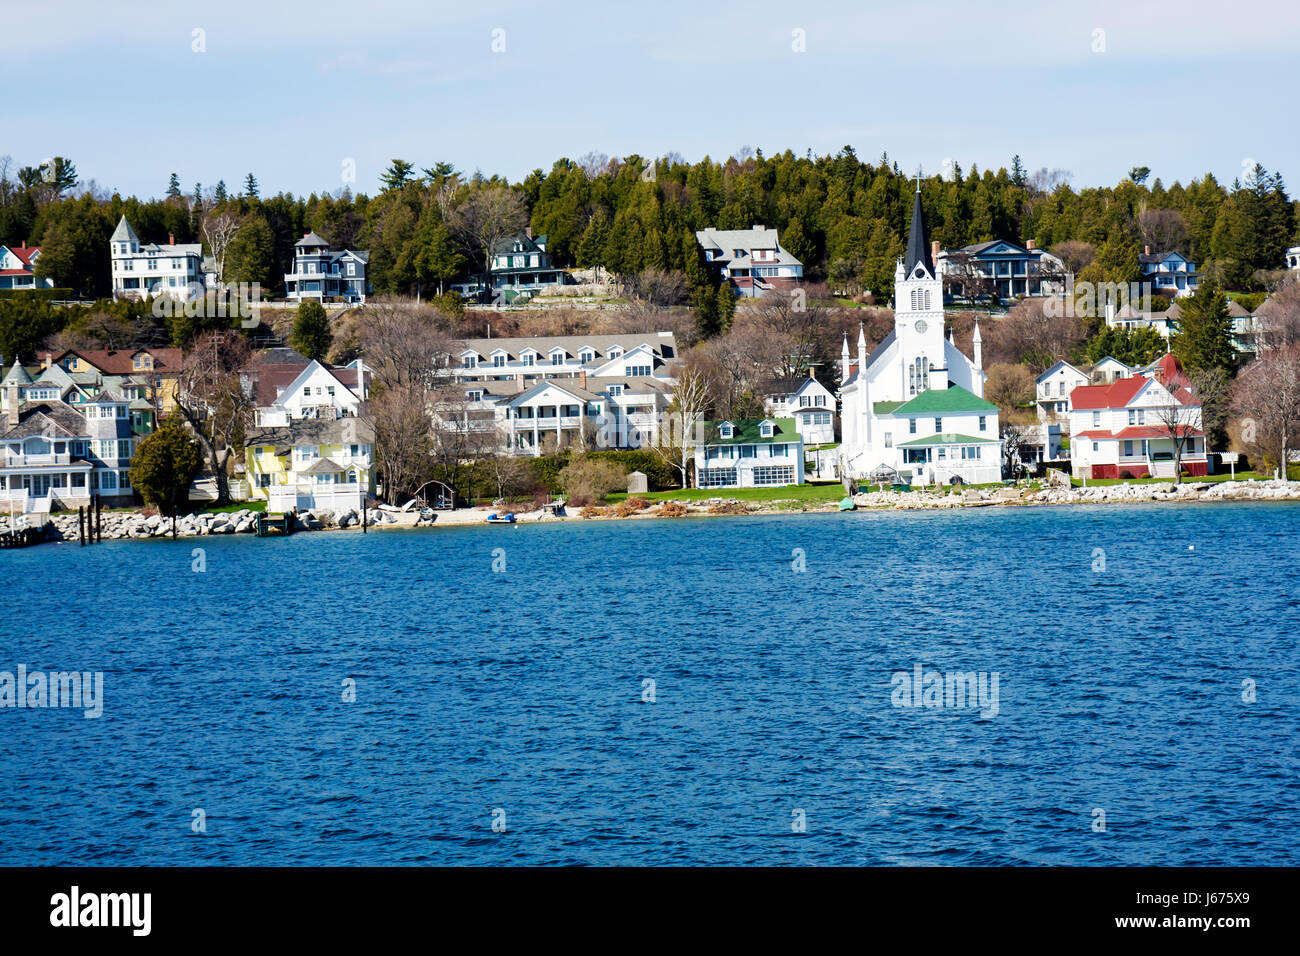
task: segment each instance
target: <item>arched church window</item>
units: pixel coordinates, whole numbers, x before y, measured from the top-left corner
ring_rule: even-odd
[[[928,389],[929,366],[928,359],[924,356],[918,356],[908,368],[908,380],[909,395],[913,396]]]

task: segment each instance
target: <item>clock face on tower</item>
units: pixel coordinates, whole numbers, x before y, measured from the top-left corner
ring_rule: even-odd
[[[919,320],[915,322],[914,327],[915,331],[919,334],[924,334],[927,328],[927,324],[925,320]]]

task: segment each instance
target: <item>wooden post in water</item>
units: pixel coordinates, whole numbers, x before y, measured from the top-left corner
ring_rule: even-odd
[[[97,543],[102,542],[102,498],[97,494],[94,498],[95,517],[94,518],[94,533],[93,540]]]
[[[86,543],[85,538],[85,521],[84,506],[78,506],[78,520],[79,546],[84,547]]]
[[[362,524],[363,534],[368,533],[368,513],[367,502],[363,497]]]

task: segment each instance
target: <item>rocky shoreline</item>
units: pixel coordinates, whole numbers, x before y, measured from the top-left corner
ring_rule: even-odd
[[[998,506],[1071,505],[1107,503],[1300,500],[1300,481],[1273,480],[1205,483],[1130,483],[1082,488],[1067,487],[971,489],[961,493],[932,492],[917,490],[860,492],[851,498],[858,510],[925,510]],[[557,517],[548,511],[515,513],[519,523],[763,514],[838,513],[838,503],[823,502],[791,509],[792,500],[755,503],[720,496],[706,500],[656,502],[631,511],[614,506]],[[418,513],[374,508],[368,512],[368,526],[373,529],[431,527],[485,523],[488,509],[463,509],[453,512],[437,512],[431,520],[421,519]],[[102,513],[102,538],[108,540],[163,538],[171,536],[171,519],[153,513],[111,511]],[[176,519],[177,537],[255,533],[257,512],[246,508],[230,512],[187,515]],[[294,531],[361,530],[361,515],[355,510],[337,512],[323,511],[299,513]],[[45,526],[48,542],[78,542],[77,515],[53,515]],[[0,515],[0,532],[10,531],[8,515]],[[20,515],[15,522],[18,528],[29,527],[28,520]]]

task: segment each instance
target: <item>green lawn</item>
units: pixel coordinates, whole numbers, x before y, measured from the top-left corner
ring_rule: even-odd
[[[257,501],[233,502],[229,505],[218,507],[193,507],[190,512],[196,514],[205,513],[230,513],[241,510],[247,510],[251,512],[264,512],[266,508],[266,501],[255,500]]]
[[[818,504],[839,502],[844,496],[843,487],[839,482],[820,482],[798,485],[752,488],[681,489],[649,493],[637,496],[653,502],[672,500],[696,502],[707,499],[720,498],[752,502],[790,501],[800,504]],[[608,495],[607,502],[616,503],[629,497],[625,492]]]

